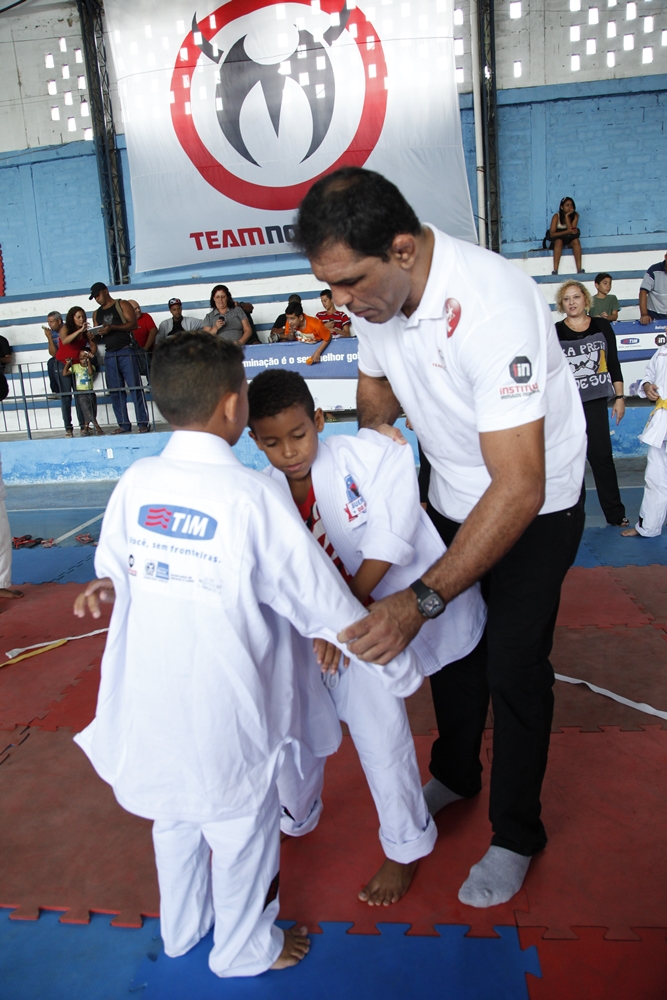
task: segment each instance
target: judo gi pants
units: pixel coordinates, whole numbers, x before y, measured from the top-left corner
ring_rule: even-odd
[[[609,425],[609,410],[606,399],[594,399],[583,404],[587,428],[587,458],[591,467],[601,508],[609,525],[619,525],[625,516],[625,509],[621,499],[613,456]]]
[[[407,864],[429,854],[433,849],[438,833],[424,800],[414,744],[403,699],[388,694],[371,674],[353,662],[350,667],[341,671],[338,685],[330,690],[339,718],[347,723],[375,803],[380,822],[379,838],[386,856],[392,860]],[[301,778],[293,754],[287,751],[278,780],[278,788],[282,809],[281,830],[292,836],[303,836],[317,825],[322,809],[321,797],[326,757],[316,757],[304,744],[300,744]]]
[[[639,534],[646,537],[660,536],[667,514],[667,453],[664,442],[661,447],[649,446],[645,476],[645,487],[638,522],[635,527]]]
[[[0,502],[0,589],[11,588],[12,562],[12,539],[10,526],[6,510],[6,504],[4,498]]]
[[[266,971],[275,961],[283,948],[284,934],[275,924],[278,913],[277,878],[279,867],[279,802],[275,784],[256,815],[205,823],[154,821],[153,837],[160,892],[161,933],[166,954],[171,957],[183,955],[198,943],[214,926],[213,948],[209,956],[209,967],[219,977],[254,976]]]
[[[553,711],[553,670],[549,659],[558,609],[562,582],[577,553],[585,519],[583,495],[574,507],[536,517],[509,551],[481,581],[488,608],[487,628],[479,646],[466,657],[430,676],[439,735],[432,749],[430,772],[449,789],[468,799],[481,790],[480,750],[490,697],[492,701],[494,722],[489,815],[493,831],[492,844],[528,857],[544,848],[548,839],[541,819],[540,791],[546,768]],[[446,545],[450,545],[460,525],[440,515],[429,503],[428,512]]]

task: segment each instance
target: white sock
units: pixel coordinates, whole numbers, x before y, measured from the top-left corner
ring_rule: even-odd
[[[449,789],[437,779],[433,777],[423,786],[423,793],[430,814],[433,816],[444,807],[449,804],[462,798],[462,797]]]
[[[459,891],[458,898],[464,904],[480,908],[484,908],[504,903],[511,899],[521,888],[530,863],[531,858],[497,846],[491,846],[480,862],[472,866],[468,877]]]

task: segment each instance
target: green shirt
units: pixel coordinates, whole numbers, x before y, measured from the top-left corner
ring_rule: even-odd
[[[592,317],[599,316],[605,312],[609,315],[620,309],[619,303],[617,297],[611,293],[603,298],[593,297],[591,307],[589,314]]]

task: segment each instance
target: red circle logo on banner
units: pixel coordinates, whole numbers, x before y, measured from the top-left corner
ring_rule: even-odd
[[[276,211],[295,209],[318,178],[343,166],[363,166],[377,143],[384,125],[387,103],[385,81],[387,70],[383,50],[374,28],[358,7],[349,11],[346,29],[356,24],[355,41],[363,64],[365,77],[365,93],[359,124],[350,145],[327,169],[300,183],[281,187],[256,184],[242,179],[223,166],[210,152],[199,135],[191,113],[186,113],[186,103],[174,102],[171,106],[172,122],[178,139],[187,156],[207,183],[229,199],[251,207]],[[231,0],[200,21],[196,27],[207,43],[226,25],[240,17],[268,7],[276,6],[274,0]],[[183,71],[195,72],[201,50],[196,44],[191,30],[180,45],[181,53],[187,49],[187,58],[183,60],[179,57],[172,76],[171,89],[174,94],[178,93],[178,83]],[[327,14],[341,14],[341,0],[321,0],[320,9]],[[305,0],[291,0],[311,10],[311,4]],[[373,35],[374,47],[366,43]]]

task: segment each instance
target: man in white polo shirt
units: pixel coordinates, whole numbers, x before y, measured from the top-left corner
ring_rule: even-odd
[[[353,329],[359,340],[358,424],[398,437],[393,424],[403,407],[432,466],[428,511],[449,549],[413,586],[374,604],[368,617],[339,636],[358,657],[386,664],[406,646],[426,620],[443,612],[448,601],[481,578],[490,612],[485,640],[469,657],[443,669],[431,679],[439,731],[425,793],[432,813],[456,799],[474,796],[481,788],[480,748],[490,693],[495,719],[490,808],[493,835],[490,850],[472,869],[458,896],[462,902],[484,907],[507,901],[520,889],[532,856],[547,844],[541,817],[540,792],[546,766],[553,709],[553,671],[549,661],[562,581],[576,554],[584,523],[582,487],[585,455],[585,423],[579,395],[557,340],[549,308],[535,283],[503,258],[421,224],[396,187],[376,173],[347,167],[316,182],[302,203],[297,222],[297,242],[309,257],[315,275],[331,287],[336,304],[354,314]]]

